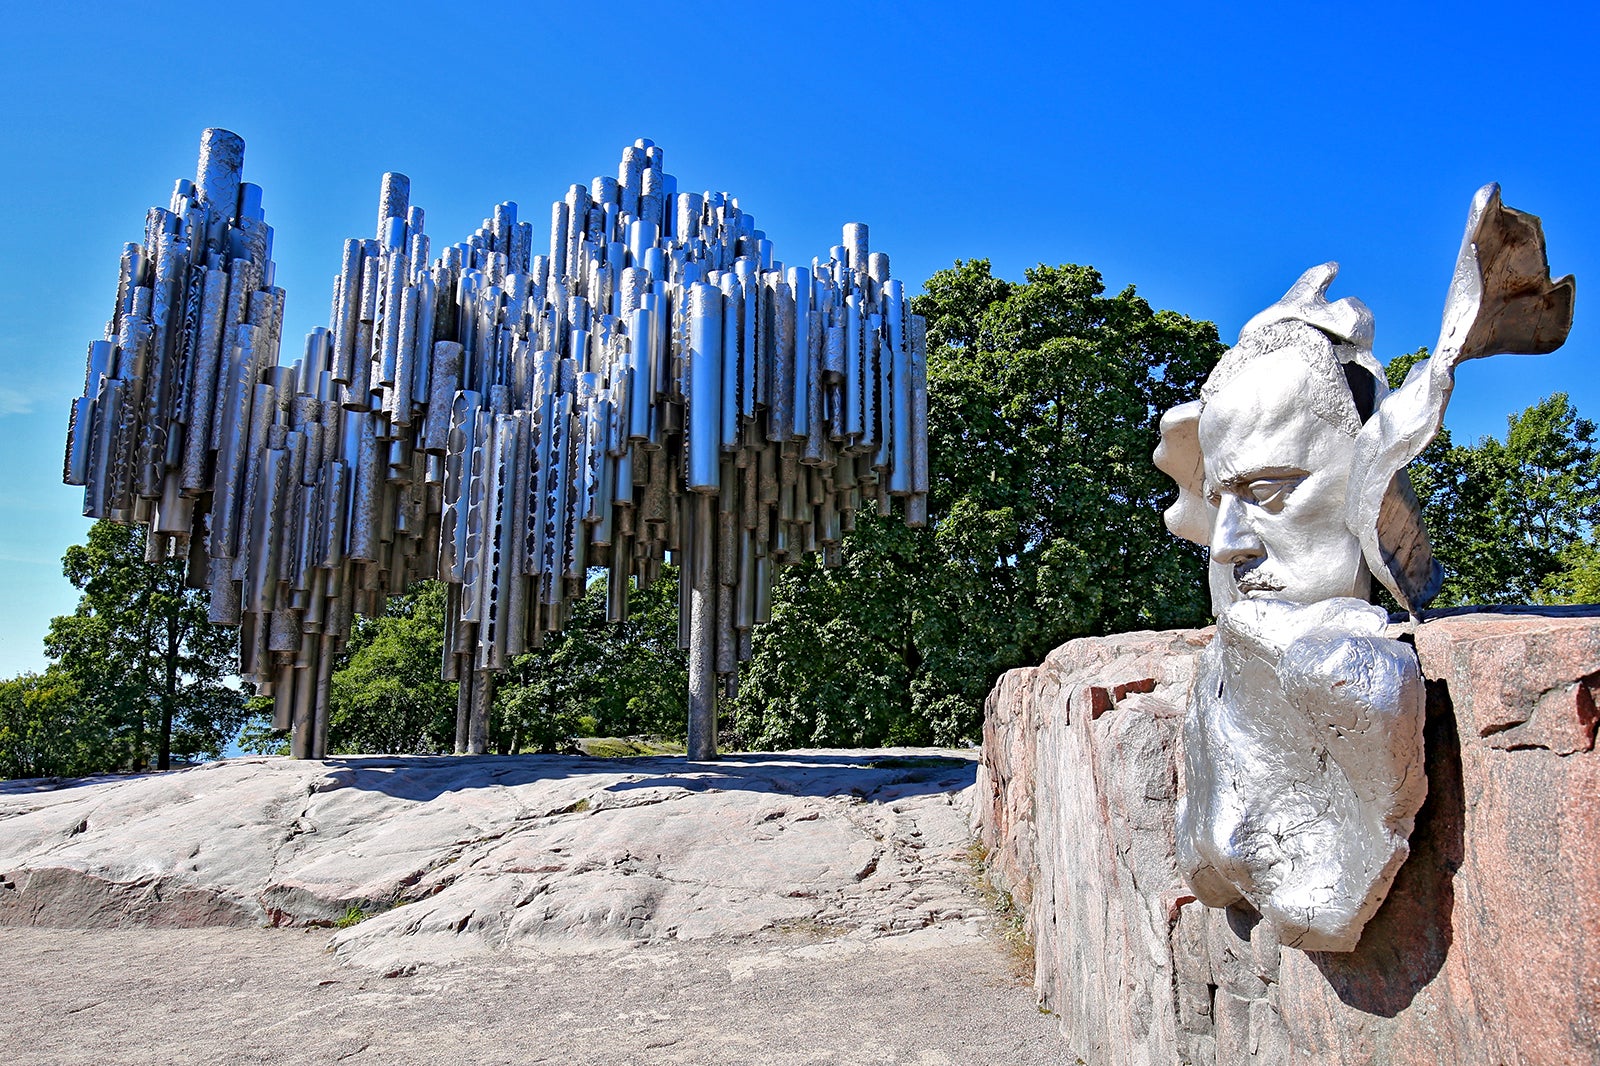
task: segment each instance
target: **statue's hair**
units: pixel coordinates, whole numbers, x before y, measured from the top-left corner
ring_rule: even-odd
[[[1340,350],[1354,346],[1338,345],[1323,331],[1302,321],[1283,319],[1252,327],[1242,333],[1237,344],[1226,352],[1201,388],[1201,403],[1210,402],[1221,389],[1265,359],[1292,361],[1304,364],[1309,369],[1309,390],[1304,399],[1319,419],[1352,437],[1357,433],[1365,415],[1372,413],[1370,399],[1364,413],[1357,401],[1347,369],[1352,366],[1353,355]]]

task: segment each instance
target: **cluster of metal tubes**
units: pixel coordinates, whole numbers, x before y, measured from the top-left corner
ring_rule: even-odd
[[[376,238],[346,240],[327,327],[311,330],[299,360],[278,365],[284,293],[273,285],[271,241],[258,187],[242,182],[243,140],[215,128],[204,132],[196,180],[179,180],[169,207],[150,210],[143,245],[127,244],[107,337],[90,345],[84,393],[72,406],[64,480],[85,487],[85,515],[147,525],[150,560],[187,555],[191,584],[210,587],[212,621],[241,627],[241,674],[274,699],[276,728],[291,730],[294,755],[320,758],[325,751],[329,676],[356,612],[372,616],[415,579],[440,578],[450,590],[442,676],[460,681],[456,750],[485,752],[494,673],[564,624],[593,567],[608,570],[608,617],[624,617],[629,583],[654,581],[666,559],[680,564],[680,641],[690,654],[690,757],[715,754],[715,703],[751,652],[751,630],[769,617],[773,568],[817,551],[832,566],[859,509],[903,497],[907,523],[925,523],[928,483],[924,330],[882,253],[868,252],[866,226],[852,223],[827,258],[785,268],[751,217],[727,194],[680,193],[651,141],[625,148],[617,175],[574,186],[552,208],[549,254],[534,254],[533,227],[503,202],[477,232],[434,257],[404,175],[383,176]]]

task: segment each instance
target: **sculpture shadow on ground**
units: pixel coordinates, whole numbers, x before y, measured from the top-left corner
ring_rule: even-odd
[[[605,785],[603,790],[617,793],[669,787],[688,792],[744,791],[819,798],[842,797],[883,802],[963,789],[975,783],[976,759],[949,755],[890,752],[819,753],[736,753],[712,762],[690,762],[679,756],[644,756],[608,758],[569,755],[496,756],[367,756],[335,757],[324,760],[325,774],[318,793],[349,787],[424,803],[447,793],[607,774],[626,774],[626,779]]]
[[[1429,681],[1425,751],[1429,793],[1417,816],[1408,859],[1400,869],[1386,901],[1367,926],[1356,950],[1347,953],[1323,952],[1307,953],[1342,1002],[1365,1013],[1392,1018],[1408,1007],[1418,992],[1429,984],[1443,967],[1453,941],[1454,879],[1464,860],[1464,830],[1465,810],[1460,739],[1450,694],[1444,682]]]
[[[0,780],[0,797],[59,792],[89,786],[120,783],[153,777],[167,771],[141,771],[126,773],[102,773],[79,777],[40,777]]]

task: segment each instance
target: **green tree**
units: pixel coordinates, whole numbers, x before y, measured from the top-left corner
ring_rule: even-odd
[[[168,768],[173,757],[218,756],[245,719],[243,692],[232,679],[236,671],[237,632],[208,622],[208,592],[185,586],[186,560],[146,561],[144,528],[101,521],[92,526],[86,543],[69,548],[63,560],[65,575],[82,594],[74,614],[53,619],[45,642],[46,654],[55,661],[46,676],[70,688],[76,701],[69,728],[80,740],[79,771],[147,767]],[[51,704],[59,708],[65,689],[58,689]]]
[[[447,599],[446,586],[436,581],[417,582],[403,595],[390,598],[379,618],[357,617],[345,650],[330,679],[328,750],[332,753],[404,754],[445,752],[453,749],[458,685],[440,679]]]
[[[1594,542],[1592,530],[1589,539],[1572,544],[1561,554],[1561,570],[1544,581],[1539,597],[1542,603],[1600,604],[1600,547]]]
[[[76,776],[108,767],[109,740],[97,720],[83,721],[78,714],[80,703],[77,687],[57,666],[42,674],[30,673],[0,681],[0,778]]]
[[[1457,445],[1445,429],[1410,467],[1435,553],[1446,569],[1446,581],[1433,606],[1439,608],[1470,604],[1553,602],[1594,602],[1600,595],[1600,555],[1594,544],[1594,525],[1600,517],[1600,458],[1594,422],[1579,416],[1566,394],[1557,393],[1507,417],[1506,440],[1484,435],[1475,445]],[[1399,384],[1411,367],[1427,357],[1426,348],[1394,359],[1386,370],[1392,387]]]
[[[832,570],[813,559],[780,570],[774,585],[772,619],[754,632],[753,658],[740,669],[738,693],[727,705],[735,745],[760,749],[831,746],[848,747],[959,742],[966,720],[960,715],[954,729],[939,730],[929,716],[923,650],[935,639],[930,629],[937,616],[937,601],[929,582],[941,566],[929,532],[908,529],[899,517],[862,514],[842,547],[842,565]]]
[[[1160,413],[1192,396],[1223,350],[1213,325],[1153,309],[1130,288],[1107,298],[1099,273],[1085,266],[1037,267],[981,310],[971,344],[943,332],[954,307],[970,315],[970,303],[942,296],[949,288],[995,294],[987,261],[942,272],[915,306],[939,328],[930,330],[930,431],[937,541],[942,554],[972,577],[962,624],[977,623],[1006,665],[1036,661],[1068,637],[1199,622],[1207,614],[1201,552],[1164,532],[1160,513],[1175,493],[1171,481],[1152,466]]]
[[[845,546],[842,572],[788,567],[774,597],[774,623],[760,632],[734,707],[740,732],[762,746],[976,739],[984,696],[1003,670],[1035,661],[1072,636],[1202,623],[1207,613],[1202,551],[1165,533],[1160,516],[1175,489],[1151,464],[1160,412],[1192,397],[1223,350],[1212,325],[1153,309],[1130,288],[1107,297],[1100,274],[1085,266],[1035,267],[1019,285],[993,277],[989,262],[976,259],[935,274],[913,306],[928,321],[931,492],[929,531],[895,530],[895,520],[863,519]]]
[[[497,674],[490,743],[501,753],[562,750],[583,728],[616,735],[647,733],[682,737],[688,676],[684,653],[676,647],[676,571],[669,566],[654,587],[629,590],[630,617],[615,626],[605,622],[605,581],[599,578],[577,602],[565,630],[545,636],[544,644],[513,659],[508,669]],[[331,676],[329,696],[329,751],[337,753],[434,753],[453,749],[458,685],[439,678],[448,597],[446,585],[427,580],[390,599],[379,619],[357,618],[346,647]],[[243,742],[248,750],[279,751],[282,735],[270,732],[259,715]]]
[[[677,643],[677,569],[669,565],[653,585],[628,589],[629,613],[621,623],[606,622],[607,589],[604,577],[590,582],[584,596],[575,601],[565,629],[545,636],[545,644],[516,657],[496,686],[495,749],[505,752],[523,750],[557,751],[579,734],[583,720],[596,735],[654,735],[682,738],[686,719],[687,659]]]

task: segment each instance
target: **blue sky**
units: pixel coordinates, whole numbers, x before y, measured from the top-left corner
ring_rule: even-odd
[[[861,220],[910,288],[958,258],[988,258],[1005,278],[1039,262],[1094,264],[1114,291],[1132,283],[1153,305],[1216,321],[1226,340],[1310,265],[1336,258],[1343,268],[1332,295],[1358,295],[1375,310],[1380,359],[1435,341],[1445,288],[1473,190],[1499,180],[1507,203],[1544,218],[1553,271],[1580,277],[1577,322],[1565,350],[1544,358],[1501,357],[1465,367],[1446,423],[1460,439],[1504,431],[1506,414],[1563,389],[1587,416],[1600,416],[1600,384],[1590,362],[1600,341],[1600,311],[1588,307],[1600,260],[1600,18],[1588,4],[1243,5],[922,3],[370,5],[282,1],[264,5],[85,4],[9,12],[0,54],[0,677],[44,666],[40,641],[50,618],[75,604],[58,559],[87,532],[79,491],[58,483],[67,402],[81,387],[85,345],[99,336],[111,306],[121,243],[139,239],[146,207],[167,201],[174,178],[192,175],[200,130],[223,125],[246,138],[245,179],[261,185],[287,303],[286,346],[325,318],[342,239],[370,235],[382,172],[406,172],[436,242],[463,238],[498,201],[512,199],[537,223],[571,183],[614,172],[621,147],[644,135],[661,144],[681,188],[732,191],[790,262],[825,253],[844,222]]]

